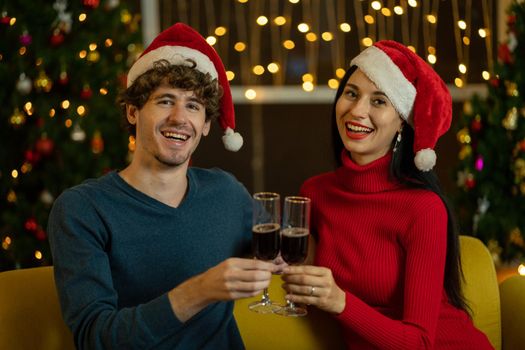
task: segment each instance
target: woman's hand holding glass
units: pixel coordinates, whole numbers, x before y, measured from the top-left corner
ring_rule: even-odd
[[[296,196],[290,196],[285,198],[283,216],[283,221],[281,231],[281,255],[284,261],[290,265],[297,265],[303,263],[307,256],[308,252],[310,214],[311,202],[309,198]],[[296,306],[292,299],[287,299],[287,305],[276,312],[284,316],[304,316],[308,313],[305,308]],[[288,267],[283,270],[285,271],[291,267]]]

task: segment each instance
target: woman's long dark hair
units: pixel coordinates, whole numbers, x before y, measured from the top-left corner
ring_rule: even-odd
[[[404,126],[402,133],[402,138],[397,151],[393,153],[392,160],[390,166],[390,172],[393,178],[409,187],[414,188],[426,189],[435,193],[440,197],[444,204],[448,215],[447,230],[447,249],[444,278],[444,288],[451,304],[458,308],[469,312],[471,311],[465,300],[461,289],[462,273],[460,258],[458,228],[456,219],[450,203],[446,198],[443,192],[438,178],[434,171],[423,172],[416,168],[414,161],[413,142],[414,144],[414,134],[413,129],[409,126]],[[341,166],[341,156],[344,146],[340,137],[336,122],[336,103],[343,92],[346,84],[349,78],[358,67],[353,66],[347,70],[338,88],[332,110],[332,140],[334,155],[337,166]]]

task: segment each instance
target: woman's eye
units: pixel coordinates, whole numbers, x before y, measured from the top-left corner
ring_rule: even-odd
[[[358,95],[357,94],[354,90],[348,90],[347,92],[346,90],[346,95],[349,97],[354,98]]]
[[[385,105],[386,103],[387,102],[382,99],[376,99],[373,101],[375,105]]]

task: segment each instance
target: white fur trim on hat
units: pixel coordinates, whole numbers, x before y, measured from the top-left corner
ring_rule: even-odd
[[[422,171],[429,171],[433,168],[436,163],[436,159],[437,157],[435,151],[429,148],[424,149],[420,150],[416,153],[414,160],[414,162],[417,168]]]
[[[412,124],[409,120],[416,95],[416,89],[406,78],[399,68],[384,51],[374,46],[370,46],[351,61],[351,66],[355,65],[382,91],[386,94],[396,109],[406,121]]]
[[[127,78],[127,87],[131,86],[135,79],[143,73],[152,68],[154,63],[162,59],[166,60],[172,64],[177,65],[185,65],[189,66],[192,64],[186,60],[190,59],[196,62],[196,69],[204,73],[209,73],[213,79],[217,79],[218,75],[217,71],[213,63],[208,56],[198,50],[183,46],[170,46],[166,45],[148,52],[139,58],[132,66],[129,71]]]
[[[243,139],[239,132],[234,132],[234,130],[228,127],[225,131],[224,135],[222,136],[222,140],[224,145],[227,150],[235,152],[239,150],[242,147],[243,143]]]

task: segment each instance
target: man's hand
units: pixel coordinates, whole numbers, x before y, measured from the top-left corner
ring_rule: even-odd
[[[205,307],[213,302],[222,301],[233,300],[250,297],[260,294],[264,288],[269,286],[272,272],[276,272],[279,268],[272,263],[258,260],[235,258],[230,258],[202,273],[184,282],[170,291],[168,295],[172,308],[177,318],[182,322],[186,321]]]

